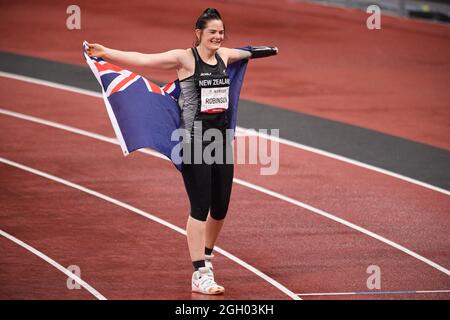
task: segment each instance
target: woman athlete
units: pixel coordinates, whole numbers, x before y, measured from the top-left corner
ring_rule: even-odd
[[[212,252],[227,213],[232,187],[234,163],[226,155],[230,153],[232,143],[226,138],[228,98],[228,90],[230,83],[227,73],[227,65],[242,59],[258,58],[277,54],[277,48],[267,47],[249,47],[248,50],[233,49],[222,47],[225,33],[225,26],[217,9],[207,8],[197,20],[195,28],[196,42],[193,48],[171,50],[163,53],[151,54],[121,51],[105,47],[99,44],[87,44],[87,52],[89,56],[96,56],[122,64],[151,67],[176,70],[180,84],[181,93],[178,102],[181,109],[181,127],[188,133],[189,143],[183,145],[183,161],[181,170],[191,209],[186,228],[188,246],[194,271],[192,278],[192,291],[204,294],[221,294],[225,291],[224,287],[217,284],[214,278],[212,261],[213,256]],[[205,149],[214,144],[212,155],[215,159],[211,162],[203,157]],[[214,130],[214,139],[207,139],[209,129]],[[200,154],[200,160],[196,155]]]

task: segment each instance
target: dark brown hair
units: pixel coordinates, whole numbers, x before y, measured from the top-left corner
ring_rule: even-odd
[[[208,8],[203,11],[203,12],[199,17],[195,25],[195,29],[205,30],[203,29],[205,29],[208,22],[212,20],[219,20],[223,22],[223,21],[220,14],[217,9],[213,8]],[[200,39],[196,39],[194,45],[197,46],[200,44]],[[224,31],[225,29],[225,24],[224,26]]]

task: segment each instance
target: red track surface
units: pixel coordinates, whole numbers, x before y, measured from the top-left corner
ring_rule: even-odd
[[[82,268],[84,279],[109,298],[186,298],[190,268],[184,237],[132,213],[66,187],[2,165],[2,176],[8,189],[2,192],[2,202],[8,215],[2,218],[4,230],[42,250],[65,266],[76,264]],[[375,263],[383,268],[383,290],[446,288],[450,285],[448,276],[388,246],[348,228],[315,215],[310,212],[235,184],[229,217],[219,245],[261,269],[295,292],[318,292],[365,291],[366,267]],[[446,217],[449,208],[446,196],[410,184],[301,151],[281,147],[280,175],[263,177],[256,174],[254,166],[238,166],[236,176],[264,186],[333,213],[380,234],[444,265],[449,261],[448,240],[445,234],[449,227]],[[2,145],[2,156],[96,190],[154,214],[180,227],[184,226],[188,208],[181,179],[170,163],[139,153],[123,159],[118,146],[2,115],[0,122],[7,138]],[[101,99],[83,96],[49,88],[1,79],[5,101],[14,101],[14,105],[2,105],[6,109],[31,115],[109,136],[113,136]],[[230,289],[226,298],[286,298],[282,293],[221,256],[217,262],[223,270],[220,275]],[[233,283],[235,275],[256,286],[252,291],[243,295]],[[33,221],[32,233],[25,221]],[[165,284],[167,277],[174,280],[169,286]],[[426,298],[438,298],[443,295],[427,295]],[[27,99],[20,99],[26,91]],[[434,252],[431,248],[446,250]]]
[[[379,39],[376,61],[365,56],[369,49],[352,47],[348,42],[340,42],[337,34],[351,29],[356,38],[373,34],[354,27],[361,14],[337,10],[328,11],[313,6],[285,5],[278,23],[269,24],[268,9],[256,9],[257,15],[250,19],[237,19],[245,12],[228,3],[222,9],[232,36],[229,42],[240,46],[248,41],[265,43],[276,38],[286,55],[270,61],[261,61],[250,65],[243,97],[279,105],[308,113],[307,105],[318,107],[327,100],[337,102],[341,99],[318,90],[315,98],[303,96],[297,91],[309,88],[296,82],[295,77],[318,77],[315,89],[327,90],[328,73],[349,72],[344,79],[340,74],[332,86],[338,92],[340,82],[359,84],[351,89],[359,98],[348,92],[341,96],[343,105],[316,114],[332,118],[338,115],[353,123],[448,148],[448,120],[437,106],[448,97],[439,85],[445,85],[445,67],[430,67],[429,79],[422,83],[431,96],[437,123],[429,109],[404,110],[414,106],[404,92],[397,92],[387,80],[401,86],[402,81],[412,80],[411,75],[401,75],[403,55],[389,61],[396,52],[408,52],[398,42]],[[155,222],[82,192],[9,166],[0,164],[1,229],[28,243],[66,267],[73,264],[81,266],[82,278],[109,299],[200,299],[205,297],[189,293],[191,271],[185,237]],[[366,268],[370,265],[380,265],[382,272],[382,291],[450,289],[450,278],[443,273],[377,240],[304,209],[235,184],[229,215],[218,245],[267,274],[295,293],[368,291]],[[265,187],[334,214],[396,242],[448,268],[450,264],[449,219],[450,206],[448,196],[357,167],[290,147],[280,146],[280,174],[273,176],[259,176],[259,167],[237,165],[236,177]],[[140,153],[123,158],[119,146],[0,114],[0,126],[2,130],[1,156],[92,189],[127,203],[183,228],[187,217],[188,205],[181,177],[169,162]],[[189,29],[194,16],[206,5],[195,1],[182,15],[157,10],[135,11],[121,17],[122,26],[108,22],[117,17],[118,4],[100,14],[93,12],[90,5],[82,3],[84,30],[78,33],[65,30],[63,23],[47,18],[65,15],[65,6],[46,6],[47,34],[39,39],[37,31],[26,30],[33,22],[42,25],[41,21],[26,21],[19,13],[19,5],[9,5],[6,21],[16,18],[19,23],[14,33],[16,42],[6,41],[0,28],[0,48],[67,62],[81,63],[80,39],[106,39],[111,46],[129,48],[138,37],[153,38],[157,32],[164,41],[156,43],[138,41],[132,46],[134,50],[153,51],[171,48],[175,42],[180,46],[189,46]],[[0,78],[1,108],[27,114],[112,137],[113,133],[101,99],[8,79]],[[66,290],[66,276],[33,255],[4,238],[0,238],[2,253],[0,298],[94,298],[85,290]],[[217,276],[227,289],[225,299],[287,299],[286,295],[260,278],[225,257],[217,255]],[[352,60],[360,68],[378,65],[392,64],[389,80],[382,71],[373,79],[385,79],[383,86],[392,90],[391,98],[397,105],[386,105],[382,115],[371,109],[369,114],[348,112],[366,92],[379,98],[382,92],[362,87],[361,79],[354,80],[349,64]],[[386,32],[393,37],[399,33],[411,38],[410,46],[423,51],[416,57],[429,55],[424,46],[411,43],[424,40],[443,46],[436,38],[449,37],[448,28],[408,21],[386,18]],[[371,298],[450,299],[448,293],[419,295],[376,295]],[[277,83],[260,82],[261,74],[273,72],[274,67],[286,70]],[[302,33],[302,42],[296,45],[298,23],[309,28],[311,33]],[[260,93],[269,89],[273,92],[286,89],[284,96],[265,97]],[[294,67],[289,62],[299,51],[304,62]],[[419,115],[425,124],[418,132],[411,129]],[[258,24],[264,22],[275,34],[260,31]],[[152,78],[172,79],[166,75],[151,72]],[[407,72],[423,75],[420,66]],[[369,298],[368,296],[340,296],[332,298]],[[403,90],[416,92],[410,85],[419,85],[412,82]],[[332,31],[316,19],[335,26]],[[111,34],[98,26],[112,26]],[[283,86],[289,80],[293,88]],[[159,20],[151,20],[158,12]],[[61,43],[61,35],[69,36]],[[327,45],[334,47],[333,55]]]
[[[191,46],[194,37],[192,29],[196,18],[205,7],[213,5],[219,8],[226,21],[228,38],[227,47],[264,44],[276,45],[281,49],[278,58],[251,62],[241,97],[253,100],[361,126],[445,148],[450,149],[449,133],[450,117],[448,84],[450,80],[450,27],[383,16],[381,31],[369,31],[366,27],[367,14],[358,11],[329,8],[313,5],[283,2],[274,5],[269,1],[234,1],[237,3],[218,1],[171,1],[169,11],[166,4],[155,0],[143,6],[139,0],[108,2],[78,1],[82,14],[82,30],[69,32],[65,26],[67,2],[39,1],[15,2],[2,5],[0,40],[0,49],[71,63],[86,65],[80,51],[82,40],[98,42],[119,49],[147,52],[156,52]],[[136,69],[152,78],[169,81],[174,80],[174,73],[148,69]]]

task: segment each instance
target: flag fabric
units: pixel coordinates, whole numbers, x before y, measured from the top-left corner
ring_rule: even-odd
[[[171,140],[172,133],[180,127],[180,108],[178,104],[178,98],[180,94],[180,87],[178,79],[162,87],[137,74],[112,64],[98,57],[89,57],[86,52],[87,44],[86,40],[83,44],[83,53],[87,63],[102,88],[102,94],[108,114],[117,138],[125,156],[138,149],[148,147],[164,155],[173,162],[177,169],[181,171],[181,160],[179,155],[172,155],[172,149],[180,142]],[[235,130],[237,119],[238,102],[248,60],[241,60],[227,66],[227,71],[230,79],[229,100],[229,106],[226,112],[229,120],[228,128]],[[248,47],[239,49],[248,50]]]

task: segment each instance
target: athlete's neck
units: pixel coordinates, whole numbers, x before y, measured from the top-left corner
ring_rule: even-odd
[[[212,50],[200,45],[197,48],[197,50],[202,60],[207,63],[214,61],[215,61],[215,52],[216,54],[217,50]]]

